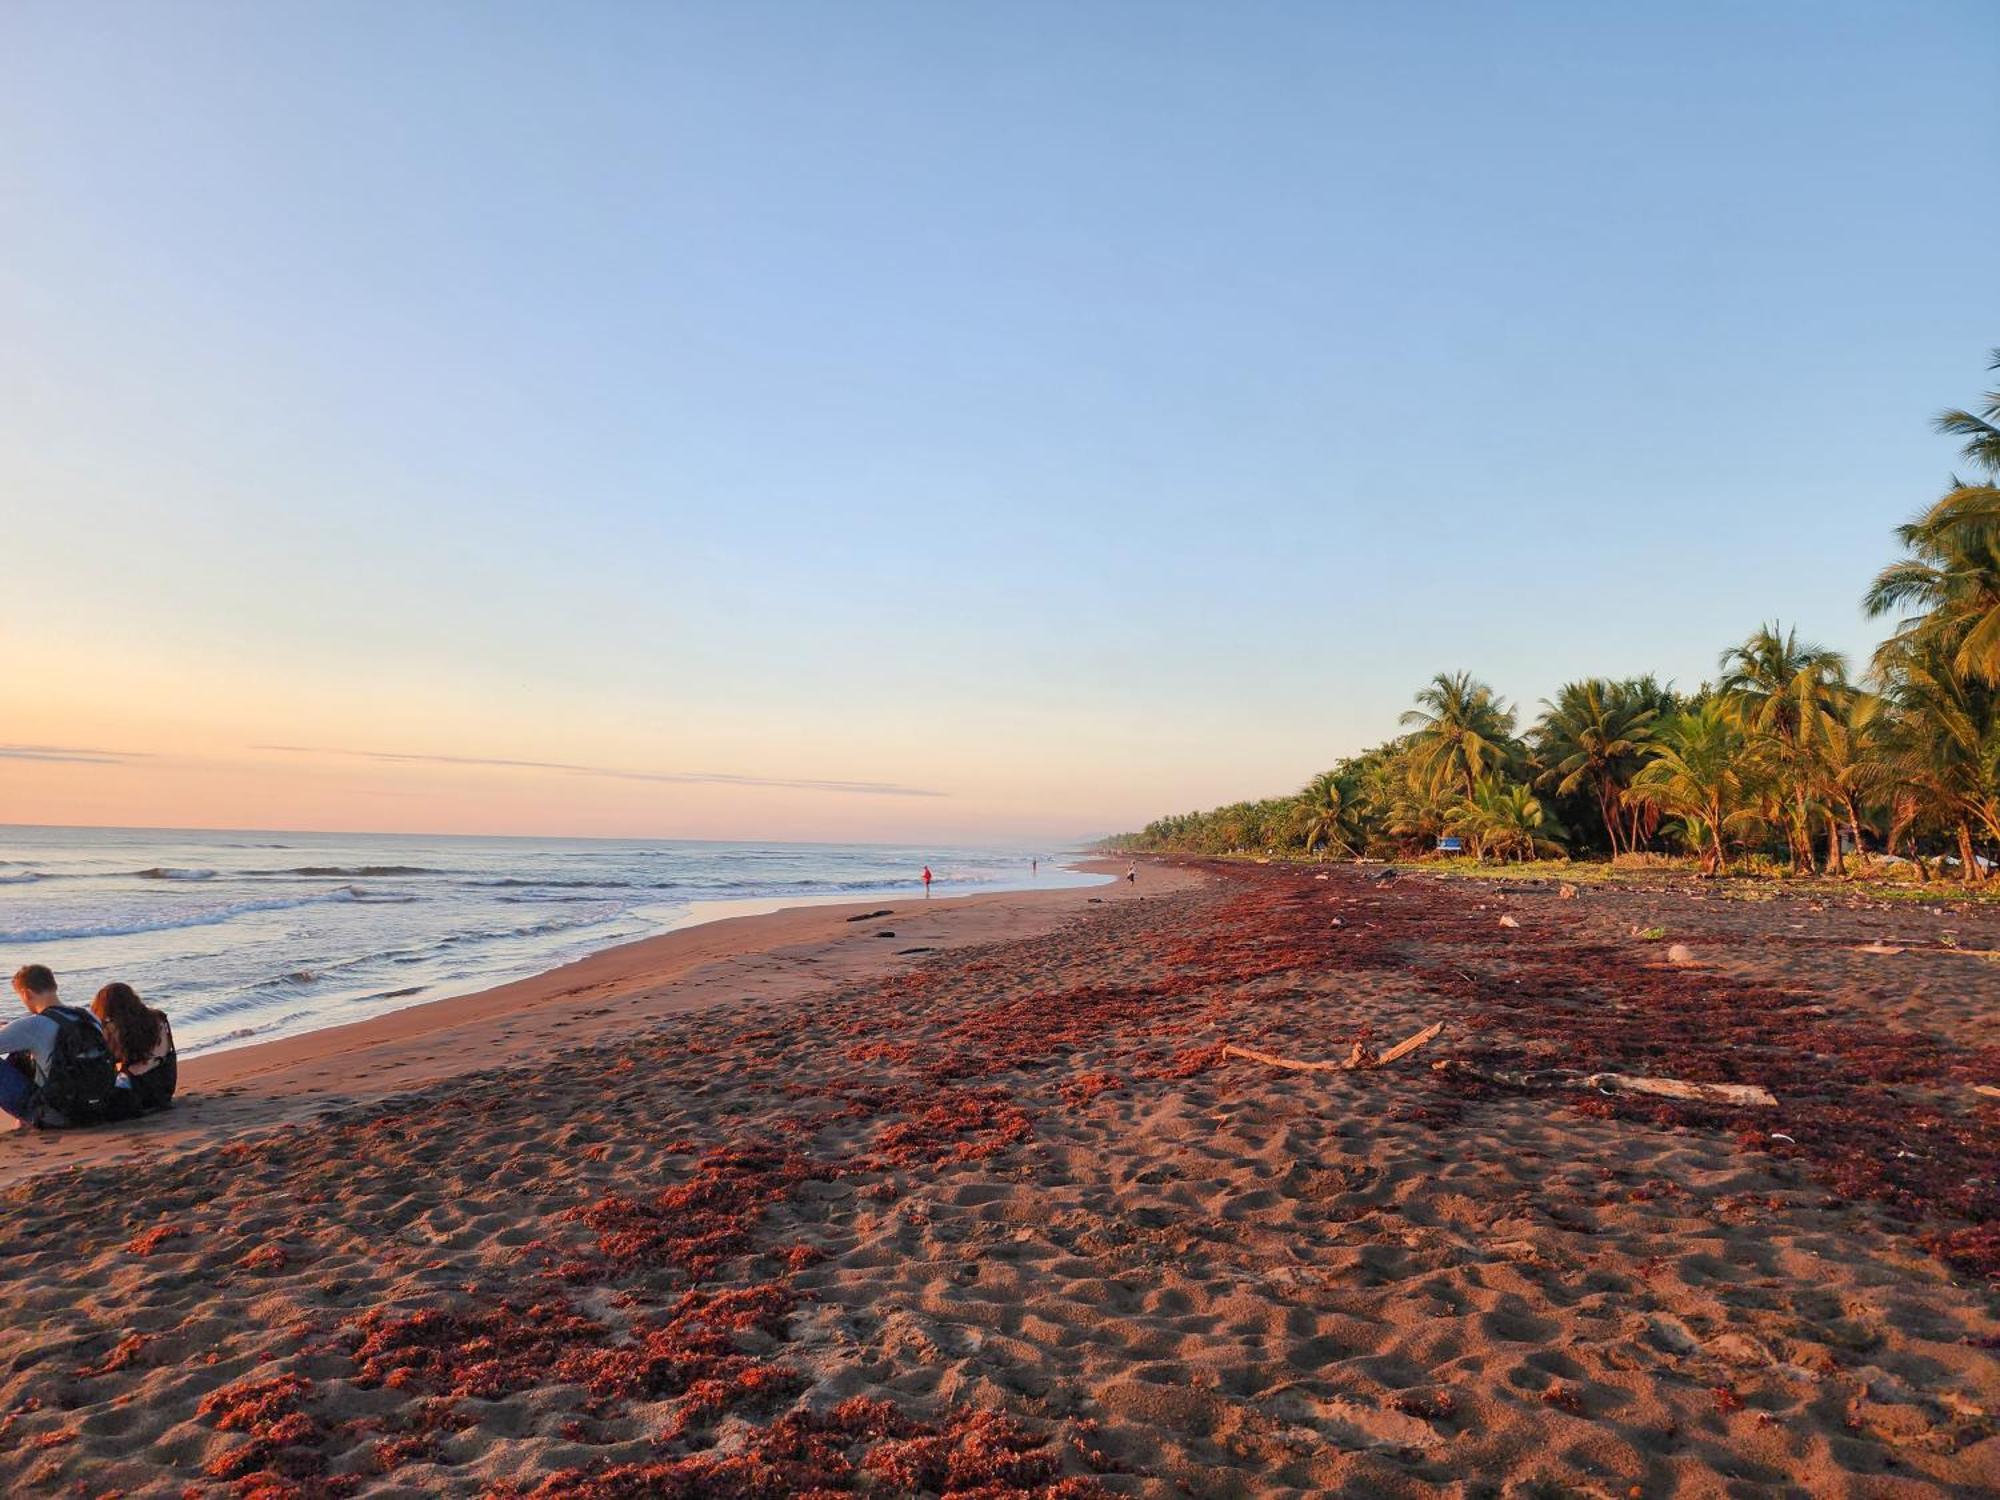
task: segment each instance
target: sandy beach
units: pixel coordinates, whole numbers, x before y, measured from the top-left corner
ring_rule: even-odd
[[[2000,1484],[2000,1098],[1998,910],[1686,880],[1574,888],[1381,871],[1144,864],[1137,886],[786,911],[668,933],[502,989],[187,1064],[184,1106],[143,1128],[0,1140],[9,1293],[0,1338],[0,1485],[14,1493],[109,1495],[876,1496],[1978,1496]],[[1768,1087],[1774,1105],[1718,1104],[1576,1086],[1583,1073]],[[1318,1063],[1372,1056],[1440,1021],[1436,1037],[1386,1066],[1298,1072],[1223,1050]]]

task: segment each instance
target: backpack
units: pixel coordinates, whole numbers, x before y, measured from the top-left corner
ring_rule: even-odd
[[[99,1026],[91,1016],[70,1006],[50,1006],[39,1013],[59,1028],[48,1066],[34,1100],[38,1119],[53,1111],[66,1124],[80,1125],[100,1122],[109,1115],[115,1102],[117,1070]]]

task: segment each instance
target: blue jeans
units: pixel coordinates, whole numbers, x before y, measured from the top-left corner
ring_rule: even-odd
[[[33,1088],[32,1080],[8,1059],[0,1057],[0,1110],[20,1121],[28,1122]]]

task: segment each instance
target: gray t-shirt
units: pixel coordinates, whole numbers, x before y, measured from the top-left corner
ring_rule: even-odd
[[[46,1083],[59,1031],[58,1023],[39,1013],[28,1012],[0,1027],[0,1058],[16,1053],[26,1052],[32,1056],[34,1067],[34,1082],[38,1088]]]

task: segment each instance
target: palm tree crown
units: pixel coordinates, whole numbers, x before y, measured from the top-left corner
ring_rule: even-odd
[[[1514,739],[1515,713],[1487,685],[1465,672],[1438,675],[1416,695],[1416,706],[1401,716],[1401,723],[1414,730],[1411,747],[1414,772],[1433,793],[1449,788],[1471,797],[1481,776],[1515,764],[1520,748]]]

